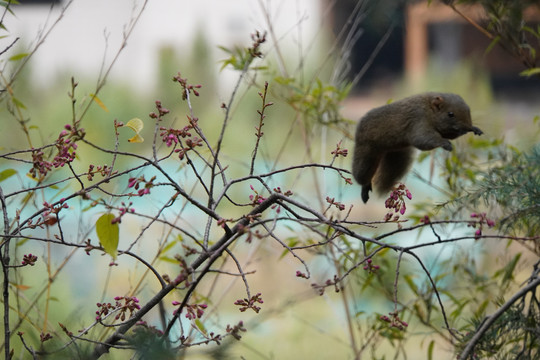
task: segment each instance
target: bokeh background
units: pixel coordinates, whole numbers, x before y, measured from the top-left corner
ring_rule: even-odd
[[[113,120],[126,121],[135,117],[146,119],[158,99],[172,112],[171,124],[183,123],[188,110],[171,78],[179,72],[193,83],[202,85],[200,98],[193,98],[192,103],[211,140],[216,138],[222,113],[220,105],[228,99],[239,74],[220,62],[229,55],[219,47],[250,46],[253,31],[273,33],[262,51],[275,76],[285,77],[286,71],[279,66],[286,64],[290,75],[301,62],[307,76],[322,76],[335,82],[353,81],[353,88],[341,103],[340,114],[349,122],[339,132],[321,135],[313,145],[313,158],[323,159],[339,140],[352,151],[351,135],[355,122],[371,108],[402,97],[429,90],[460,93],[470,105],[474,124],[483,129],[488,140],[502,136],[517,147],[527,149],[537,141],[532,119],[540,115],[540,87],[537,80],[518,76],[522,65],[496,47],[487,52],[490,42],[446,7],[435,1],[428,6],[426,1],[268,0],[161,0],[149,2],[114,66],[99,98],[105,106],[92,106],[84,124],[90,140],[102,145],[114,143]],[[57,25],[53,25],[66,1],[22,1],[14,8],[15,16],[6,19],[5,24],[11,35],[21,38],[15,46],[20,52],[45,38],[17,82],[17,96],[25,103],[29,117],[36,126],[35,139],[53,139],[71,117],[71,104],[68,95],[72,76],[79,84],[77,92],[89,97],[100,75],[117,53],[126,29],[143,2],[128,0],[74,0]],[[245,255],[246,271],[258,269],[250,278],[251,287],[264,295],[265,304],[260,314],[242,313],[241,317],[249,329],[240,342],[228,342],[223,346],[191,349],[186,358],[304,359],[351,358],[346,317],[368,313],[387,313],[392,304],[384,301],[375,293],[366,293],[355,303],[343,307],[342,298],[329,292],[320,297],[307,282],[293,276],[300,264],[290,256],[281,257],[284,248],[273,242],[240,245],[237,250]],[[109,269],[107,258],[95,256],[67,263],[53,286],[58,301],[51,301],[51,313],[81,328],[93,315],[85,305],[134,289],[136,275],[142,271],[134,261],[121,260],[117,268]],[[230,130],[236,135],[224,144],[230,161],[239,161],[246,148],[238,145],[251,141],[259,101],[256,92],[242,92],[246,105],[234,113],[235,118]],[[215,327],[239,319],[238,309],[232,305],[244,288],[240,278],[229,278],[202,285],[224,295],[213,302]],[[280,124],[292,116],[293,110],[283,104],[269,109],[267,132],[269,139],[280,138]],[[338,179],[322,177],[320,186],[350,203],[360,203],[359,188],[337,188]],[[311,253],[308,257],[315,281],[322,282],[333,275],[331,264],[324,258]],[[351,214],[353,220],[381,220],[385,212],[378,203],[372,202],[365,206],[355,206]],[[20,142],[7,113],[0,120],[4,128],[0,135],[2,149],[15,149]],[[406,182],[417,199],[437,198],[437,194],[426,190],[423,183],[410,175]],[[121,244],[128,244],[141,228],[137,219],[124,219]],[[481,250],[473,243],[460,249],[448,248],[433,255],[439,259]],[[151,238],[138,245],[141,253],[155,251],[160,229],[156,228],[144,235]],[[121,133],[120,151],[150,152],[150,141],[135,149],[125,140],[133,134]],[[302,197],[309,198],[309,186],[313,180],[309,173],[295,182]],[[308,160],[304,154],[296,158],[294,144],[280,165],[294,165]],[[347,47],[348,62],[332,58],[332,66],[321,65],[342,47]],[[101,152],[88,149],[83,156],[99,163],[111,161]],[[66,215],[75,232],[82,232],[77,215]],[[30,292],[39,287],[40,278],[24,278]],[[415,172],[429,173],[429,163],[415,164]],[[278,144],[265,143],[261,151],[269,155]],[[206,222],[196,217],[190,221],[194,231]],[[419,349],[427,344],[420,335],[411,346]],[[148,125],[140,135],[150,140],[153,129]],[[67,256],[68,250],[51,255],[59,262]],[[351,283],[351,293],[361,287],[361,279]],[[540,13],[532,11],[528,16],[538,24]],[[338,165],[348,169],[350,160],[344,159]],[[143,297],[153,292],[152,286],[142,290]],[[0,48],[8,44],[9,38],[0,39]],[[237,190],[239,194],[249,194],[248,188]],[[159,206],[134,202],[134,206]],[[418,241],[415,236],[402,241]],[[393,282],[390,273],[385,283]],[[291,235],[299,229],[288,229]]]

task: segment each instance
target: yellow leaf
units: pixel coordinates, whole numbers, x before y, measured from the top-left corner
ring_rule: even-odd
[[[90,94],[90,95],[92,98],[104,111],[109,112],[109,111],[105,104],[94,94]]]
[[[130,120],[124,125],[130,128],[137,133],[138,133],[143,129],[144,125],[142,120],[138,118],[134,118]]]
[[[31,287],[26,285],[18,284],[13,284],[16,288],[23,291],[26,290],[30,289]]]
[[[143,129],[144,125],[143,121],[138,118],[134,118],[130,120],[124,125],[132,129],[136,134],[131,138],[127,140],[130,142],[141,143],[145,140],[139,134],[142,129]]]
[[[116,217],[111,213],[106,213],[101,216],[96,222],[96,232],[98,236],[100,243],[103,247],[105,252],[111,255],[114,261],[116,259],[119,239],[119,227],[117,223],[112,224],[112,220]]]
[[[38,178],[33,176],[29,173],[27,173],[26,176],[33,180],[37,182],[38,181],[40,180]]]
[[[128,142],[142,143],[145,140],[138,134],[134,134],[136,135],[129,139],[128,138]]]

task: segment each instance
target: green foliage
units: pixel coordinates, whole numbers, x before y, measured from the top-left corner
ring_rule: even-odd
[[[539,72],[534,71],[537,57],[537,53],[540,48],[540,27],[535,28],[529,27],[524,16],[524,12],[528,7],[537,8],[538,0],[507,1],[505,0],[464,0],[463,3],[470,4],[475,4],[483,8],[487,17],[487,25],[472,23],[480,30],[492,41],[485,51],[488,52],[495,46],[500,46],[527,67],[529,69],[521,73],[522,76],[530,76]],[[450,6],[454,7],[451,1]],[[473,22],[469,18],[468,22]]]
[[[266,33],[261,34],[258,31],[252,35],[253,43],[251,47],[234,47],[232,50],[222,46],[218,47],[228,54],[229,58],[222,60],[222,65],[221,70],[230,65],[234,70],[241,71],[247,71],[254,59],[262,57],[262,53],[260,47],[266,40]],[[251,70],[262,70],[266,68],[258,66],[259,67],[251,67]]]
[[[536,146],[529,152],[520,152],[512,149],[506,162],[487,171],[480,173],[481,180],[477,184],[477,189],[467,196],[469,201],[474,201],[480,198],[487,204],[498,205],[503,213],[500,224],[501,230],[507,233],[518,234],[524,234],[529,237],[540,233],[540,146]],[[540,255],[540,241],[536,246],[538,255]]]
[[[526,359],[530,360],[537,359],[540,355],[540,337],[537,336],[540,329],[540,309],[537,300],[533,298],[533,304],[527,307],[524,301],[519,305],[513,306],[506,311],[495,322],[476,345],[475,350],[475,357],[479,359]],[[479,317],[472,320],[472,331],[466,334],[456,346],[458,354],[471,337],[481,326],[483,322],[483,318]]]
[[[488,141],[477,140],[471,143],[475,153],[468,152],[464,153],[452,152],[445,160],[445,174],[448,188],[455,197],[445,205],[452,205],[454,209],[470,209],[481,206],[488,206],[502,214],[498,226],[503,233],[516,235],[535,236],[540,230],[540,218],[539,214],[540,194],[540,147],[536,146],[529,150],[522,152],[511,146],[504,144],[499,140]],[[483,167],[485,163],[489,164],[488,168]]]
[[[231,49],[221,46],[218,47],[230,57],[220,61],[222,62],[221,70],[225,69],[227,66],[231,66],[234,70],[241,71],[247,69],[255,58],[249,50],[250,49],[239,47],[235,47]],[[250,69],[255,70],[262,70],[267,68],[262,66],[257,66]]]
[[[305,85],[299,82],[299,78],[290,78],[276,77],[275,81],[283,87],[282,92],[285,96],[285,101],[295,110],[303,114],[306,120],[311,123],[322,125],[342,125],[347,122],[340,113],[340,107],[342,102],[349,94],[352,84],[343,84],[338,86],[330,84],[324,84],[322,80],[318,78],[312,83]]]
[[[521,72],[520,75],[522,76],[531,77],[529,76],[539,75],[540,73],[540,68],[535,67],[537,68],[528,69]]]
[[[111,213],[106,213],[99,217],[96,223],[96,232],[98,236],[100,243],[103,247],[105,252],[109,254],[112,257],[113,261],[117,259],[117,252],[119,240],[119,228],[118,223],[114,222],[115,216]]]

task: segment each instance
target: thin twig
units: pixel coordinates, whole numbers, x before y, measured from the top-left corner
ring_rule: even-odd
[[[414,257],[418,262],[422,268],[424,272],[428,278],[431,284],[433,290],[436,296],[439,303],[445,324],[446,327],[449,331],[451,335],[455,337],[456,336],[452,330],[449,324],[444,306],[436,285],[429,271],[425,266],[419,257],[415,253],[410,251],[406,251],[406,252]]]
[[[398,289],[398,284],[400,269],[400,265],[404,251],[400,251],[398,257],[396,268],[393,293],[394,301],[394,313],[398,314],[397,313],[398,295],[397,297]]]
[[[265,117],[264,113],[267,107],[272,105],[272,103],[267,103],[266,100],[268,89],[268,82],[265,82],[264,89],[262,93],[258,93],[262,101],[261,109],[256,111],[259,115],[259,124],[256,128],[257,132],[256,133],[256,143],[252,155],[249,176],[253,175],[255,165],[255,161],[260,141],[263,135],[262,129],[264,122]]]
[[[9,267],[10,263],[9,250],[10,238],[4,238],[3,245],[0,249],[4,251],[0,253],[2,266],[3,278],[3,307],[4,315],[3,313],[4,341],[5,359],[9,359],[11,350],[10,345],[10,339],[11,333],[9,315],[10,310],[9,291]],[[2,207],[2,211],[4,223],[4,235],[9,235],[9,219],[7,211],[6,201],[1,185],[0,187],[0,200]]]

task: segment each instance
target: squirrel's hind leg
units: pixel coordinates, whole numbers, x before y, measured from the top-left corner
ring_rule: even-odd
[[[409,170],[412,164],[414,156],[414,148],[409,147],[396,151],[387,152],[383,157],[380,163],[379,168],[374,180],[375,186],[378,193],[386,195]]]
[[[353,175],[356,180],[362,187],[362,199],[365,204],[369,198],[369,193],[372,189],[372,179],[376,172],[382,155],[376,153],[368,146],[356,145],[354,156],[352,170]]]

